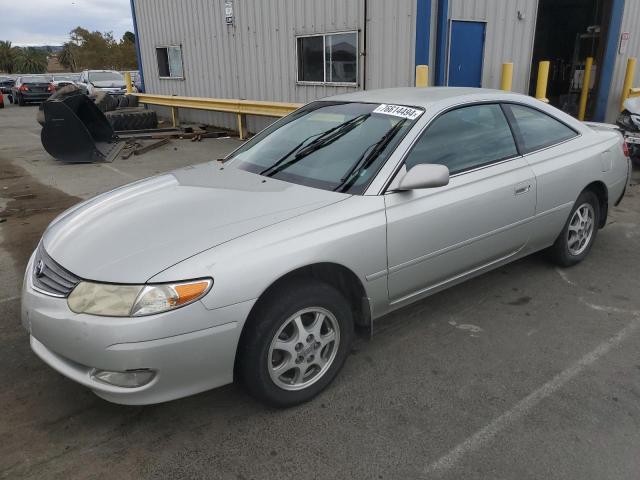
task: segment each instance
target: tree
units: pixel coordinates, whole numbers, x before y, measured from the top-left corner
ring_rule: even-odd
[[[65,42],[58,56],[58,59],[61,65],[73,72],[77,71],[78,67],[75,56],[77,55],[75,51],[77,47],[76,45],[70,42]]]
[[[129,42],[133,44],[135,44],[135,36],[133,32],[127,31],[126,31],[123,36],[122,38],[122,42]]]
[[[20,73],[28,74],[46,73],[48,64],[46,53],[40,49],[30,47],[19,49],[18,53],[15,60],[15,70]]]
[[[15,70],[15,61],[17,52],[15,47],[12,47],[12,43],[9,41],[0,41],[0,71],[8,73],[13,73]]]

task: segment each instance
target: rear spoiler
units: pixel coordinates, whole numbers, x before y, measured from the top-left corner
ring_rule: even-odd
[[[604,130],[616,130],[622,132],[623,132],[623,129],[617,125],[613,124],[597,122],[593,122],[585,121],[586,122],[581,122],[585,125],[595,129]]]

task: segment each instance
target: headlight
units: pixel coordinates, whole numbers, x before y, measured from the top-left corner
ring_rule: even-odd
[[[141,316],[160,313],[184,306],[200,299],[208,292],[214,282],[210,278],[167,284],[137,285],[118,285],[87,282],[80,282],[71,293],[68,298],[69,308],[76,313],[86,313],[95,315],[120,317]]]
[[[637,128],[640,129],[640,115],[633,115],[632,113],[631,118],[631,119]]]

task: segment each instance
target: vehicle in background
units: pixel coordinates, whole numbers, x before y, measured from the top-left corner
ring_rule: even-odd
[[[629,151],[631,159],[636,165],[640,166],[640,96],[626,99],[623,105],[624,109],[619,116],[616,123],[624,132],[625,139],[629,147]]]
[[[52,78],[48,76],[27,75],[29,76],[22,76],[17,78],[11,92],[12,98],[12,102],[22,106],[28,103],[39,103],[44,101],[56,90],[51,82]]]
[[[276,406],[290,406],[311,399],[331,383],[351,351],[355,325],[371,328],[374,319],[456,284],[545,248],[562,268],[586,259],[600,229],[606,225],[609,208],[621,201],[629,181],[630,164],[622,134],[610,125],[588,125],[530,96],[482,89],[436,87],[358,91],[310,103],[275,123],[238,148],[223,161],[190,166],[110,191],[65,211],[50,224],[28,264],[22,295],[22,319],[34,352],[50,366],[108,400],[125,404],[159,403],[204,391],[237,380],[259,399]],[[603,239],[608,244],[600,253],[613,248],[615,230]],[[61,105],[47,101],[45,109]]]
[[[126,85],[124,77],[121,73],[113,70],[84,70],[81,74],[77,84],[83,92],[90,95],[100,92],[111,94],[126,94]]]
[[[80,78],[80,74],[57,74],[52,76],[52,82],[51,82],[56,90],[65,86],[70,85],[76,85]]]
[[[6,94],[11,94],[11,90],[15,83],[15,79],[5,76],[0,76],[0,92]]]

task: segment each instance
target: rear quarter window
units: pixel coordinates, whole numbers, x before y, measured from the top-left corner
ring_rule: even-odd
[[[578,135],[575,131],[563,123],[547,114],[533,108],[526,107],[521,105],[510,104],[506,106],[511,112],[513,116],[516,133],[520,141],[523,153],[528,153],[543,148],[557,144],[575,137]]]

